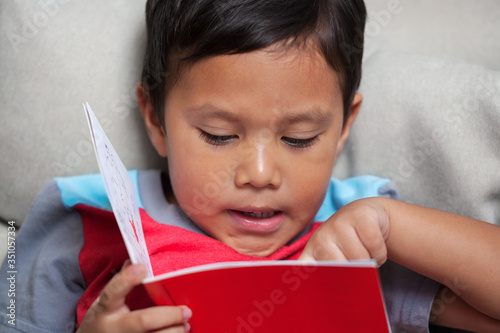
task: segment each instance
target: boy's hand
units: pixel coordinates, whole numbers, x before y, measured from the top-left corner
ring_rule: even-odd
[[[385,242],[389,235],[390,224],[388,215],[382,206],[373,198],[368,198],[355,201],[350,203],[339,210],[319,227],[312,235],[299,259],[300,260],[334,260],[375,259],[379,265],[383,264],[387,258],[387,248]]]
[[[140,284],[142,280],[146,275],[146,270],[142,264],[130,265],[126,264],[124,268],[110,280],[110,282],[105,286],[100,295],[94,302],[87,312],[77,332],[78,333],[93,332],[166,332],[170,333],[181,332],[188,332],[190,328],[188,321],[192,314],[191,310],[184,306],[158,306],[134,311],[130,311],[128,307],[125,303],[125,299],[127,295],[135,286]]]

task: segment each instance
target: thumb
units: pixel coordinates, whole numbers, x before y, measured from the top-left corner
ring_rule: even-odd
[[[141,283],[146,274],[145,267],[141,264],[130,265],[129,264],[112,278],[108,284],[104,288],[98,298],[100,304],[106,311],[114,311],[116,310],[125,304],[125,299],[128,293],[137,285]]]

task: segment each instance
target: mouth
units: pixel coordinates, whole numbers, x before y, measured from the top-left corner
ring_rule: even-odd
[[[270,210],[227,210],[230,216],[238,229],[245,231],[260,233],[271,233],[279,229],[283,222],[284,218],[284,214],[282,211]]]

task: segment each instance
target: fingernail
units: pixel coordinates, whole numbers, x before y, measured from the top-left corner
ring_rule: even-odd
[[[141,266],[132,266],[133,267],[129,270],[129,274],[132,278],[133,277],[139,276],[142,272],[143,271]]]
[[[310,263],[313,263],[317,261],[312,256],[308,255],[303,255],[299,260]]]
[[[126,259],[123,264],[122,267],[123,268],[124,268],[131,264],[130,259]]]
[[[186,309],[183,309],[183,316],[185,320],[186,318],[186,320],[191,318],[192,316],[192,310],[188,308],[184,308]]]
[[[190,331],[191,327],[189,323],[185,323],[184,325],[185,327],[185,331],[188,332]]]

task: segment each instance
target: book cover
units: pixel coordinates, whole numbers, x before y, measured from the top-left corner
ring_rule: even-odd
[[[255,262],[236,262],[205,265],[182,270],[158,276],[145,283],[145,288],[157,305],[187,305],[193,309],[193,316],[190,322],[192,332],[254,333],[261,332],[388,332],[389,328],[380,287],[378,273],[375,263],[371,261],[351,262],[325,262],[309,263],[297,261],[259,261]]]

